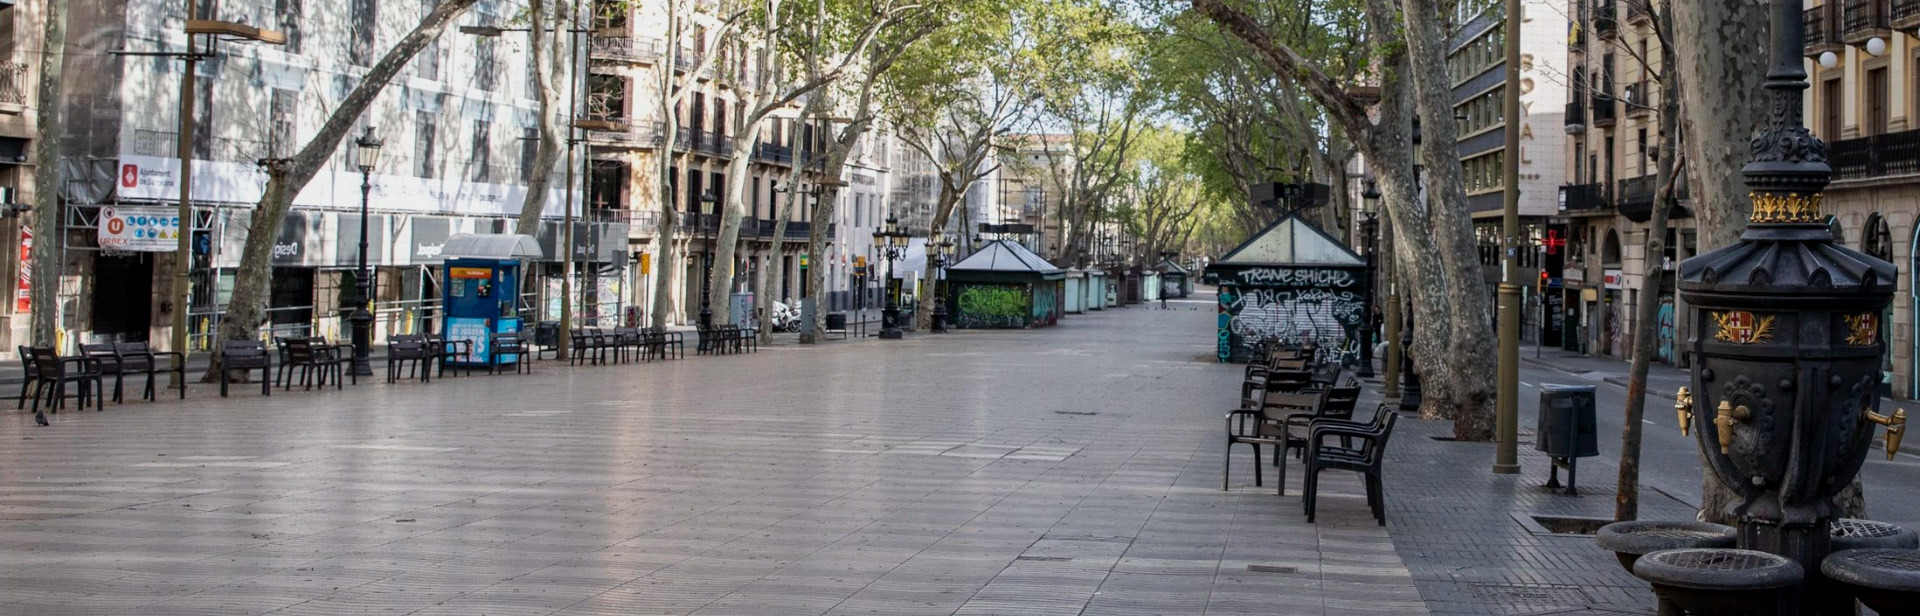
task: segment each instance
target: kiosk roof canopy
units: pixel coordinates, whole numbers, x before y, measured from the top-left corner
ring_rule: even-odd
[[[456,234],[448,238],[442,248],[441,259],[466,258],[517,259],[543,259],[544,254],[536,238],[530,235],[512,234]]]
[[[1270,225],[1225,255],[1216,263],[1220,265],[1297,265],[1364,266],[1366,262],[1341,242],[1295,214],[1290,214]]]
[[[1064,272],[1024,246],[1004,239],[999,239],[987,244],[971,255],[950,267],[948,271],[961,271],[1052,274]]]

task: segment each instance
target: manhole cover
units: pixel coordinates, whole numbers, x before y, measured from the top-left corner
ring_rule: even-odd
[[[1579,587],[1564,586],[1484,584],[1473,584],[1473,591],[1478,599],[1491,603],[1521,603],[1537,605],[1554,605],[1575,606],[1586,605],[1592,601]]]

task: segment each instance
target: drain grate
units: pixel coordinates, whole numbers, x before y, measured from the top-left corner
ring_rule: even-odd
[[[1072,557],[1042,556],[1018,556],[1016,560],[1024,561],[1043,562],[1063,562],[1073,560]]]
[[[1265,573],[1288,574],[1294,574],[1299,573],[1298,567],[1286,566],[1262,565],[1248,565],[1247,570],[1252,572]]]
[[[1482,601],[1493,603],[1566,606],[1583,606],[1592,602],[1580,587],[1568,586],[1489,584],[1472,584],[1473,594]]]

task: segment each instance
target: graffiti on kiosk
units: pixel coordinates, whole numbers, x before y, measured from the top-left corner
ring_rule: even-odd
[[[1243,288],[1235,290],[1223,289],[1220,295],[1220,335],[1218,352],[1223,361],[1230,361],[1251,351],[1260,341],[1275,341],[1286,344],[1313,343],[1322,347],[1338,348],[1354,337],[1363,320],[1363,296],[1351,290],[1317,288],[1291,289]]]
[[[1029,315],[1030,303],[1024,286],[1006,286],[970,285],[963,289],[958,297],[959,323],[962,327],[977,328],[1008,327],[1025,327]]]
[[[1359,282],[1351,271],[1340,269],[1254,267],[1242,270],[1238,274],[1239,281],[1243,284],[1263,286],[1337,288],[1345,288],[1355,286]]]

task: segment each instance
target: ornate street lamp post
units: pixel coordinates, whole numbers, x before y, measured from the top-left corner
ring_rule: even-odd
[[[368,264],[369,231],[370,174],[377,166],[383,143],[375,134],[375,129],[370,126],[355,142],[358,155],[358,167],[363,176],[356,278],[349,316],[353,339],[351,374],[367,376],[372,374],[369,360],[374,317],[368,307],[372,300],[372,273]]]
[[[1375,377],[1373,366],[1373,331],[1378,321],[1374,316],[1375,308],[1374,294],[1381,286],[1377,278],[1377,240],[1378,224],[1376,208],[1381,195],[1374,180],[1367,179],[1362,193],[1363,205],[1361,229],[1365,246],[1368,288],[1363,295],[1362,324],[1359,339],[1359,365],[1357,376],[1363,378]]]
[[[718,198],[709,190],[699,197],[703,212],[695,216],[695,221],[705,232],[701,294],[701,306],[698,316],[698,326],[700,330],[700,348],[706,348],[710,332],[713,326],[710,302],[710,291],[713,268],[714,233],[713,226],[708,224],[707,212],[712,212]]]
[[[882,314],[883,327],[879,337],[883,339],[902,339],[904,335],[898,324],[899,308],[892,288],[893,280],[893,261],[902,257],[908,235],[898,230],[898,222],[896,217],[889,215],[882,230],[873,233],[874,245],[879,248],[882,256],[887,262],[887,273],[882,286],[886,301]]]
[[[931,315],[932,319],[931,333],[947,333],[945,322],[947,316],[946,307],[946,297],[945,268],[948,264],[948,260],[953,253],[954,242],[943,238],[939,243],[928,243],[931,258],[938,278],[932,283],[936,286],[933,294],[934,304]]]

